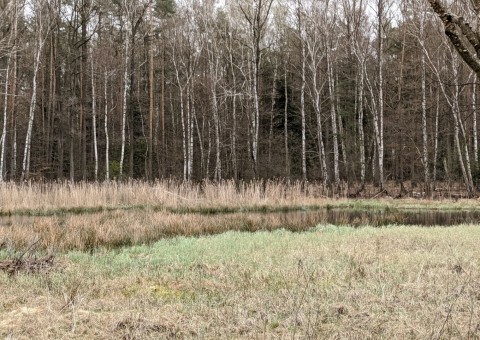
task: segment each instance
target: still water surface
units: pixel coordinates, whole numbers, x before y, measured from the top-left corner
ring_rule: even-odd
[[[245,214],[260,216],[259,224],[263,219],[274,218],[280,221],[280,223],[284,222],[286,229],[290,226],[294,225],[296,230],[304,230],[320,224],[359,226],[365,225],[376,226],[399,225],[440,226],[451,226],[463,224],[480,224],[480,211],[466,211],[452,210],[448,211],[434,210],[423,210],[419,211],[411,210],[361,210],[332,208],[334,209],[325,209],[302,211],[259,213],[254,213],[250,212]],[[22,216],[12,215],[12,216],[0,216],[0,226],[3,227],[13,226],[17,227],[26,226],[31,226],[37,218],[33,216]],[[41,217],[56,220],[60,218],[65,219],[69,214],[60,216]],[[243,213],[225,214],[230,215],[234,218],[239,218]]]
[[[375,226],[398,225],[441,226],[451,226],[463,224],[480,224],[480,211],[450,211],[428,210],[417,211],[411,210],[362,210],[340,209],[322,209],[322,210],[303,212],[293,212],[300,218],[314,219],[317,224],[348,225],[354,226],[367,225]]]

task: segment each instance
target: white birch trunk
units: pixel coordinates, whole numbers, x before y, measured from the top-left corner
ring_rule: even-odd
[[[304,24],[304,11],[301,0],[297,0],[297,15],[298,33],[298,37],[300,41],[301,75],[300,103],[301,127],[301,148],[302,170],[302,180],[307,181],[306,157],[306,132],[305,103],[306,72],[306,34]]]
[[[197,133],[198,143],[200,151],[200,161],[201,173],[204,178],[205,174],[205,158],[203,142],[202,134],[200,128],[196,114],[194,116],[194,121]]]
[[[259,104],[259,86],[258,82],[259,78],[259,63],[255,62],[253,69],[254,69],[253,82],[253,90],[254,110],[254,114],[252,118],[252,154],[255,177],[259,176],[258,175],[258,149],[259,127],[259,115],[260,117],[259,109],[260,111]],[[261,51],[257,51],[257,48],[254,48],[254,58],[257,54],[259,55]]]
[[[17,172],[17,160],[18,154],[17,135],[17,125],[15,120],[14,125],[13,137],[12,156],[12,170],[13,174],[11,174],[16,176]]]
[[[317,129],[317,136],[319,152],[319,157],[322,171],[323,185],[325,186],[329,183],[328,169],[327,171],[326,156],[325,149],[323,139],[323,128],[321,110],[321,99],[320,97],[321,89],[318,88],[317,79],[316,75],[313,76],[314,98],[314,108],[316,117]]]
[[[276,100],[275,100],[277,89],[276,84],[277,80],[278,68],[278,60],[279,59],[275,58],[274,71],[272,85],[271,101],[270,116],[269,137],[269,143],[268,160],[270,165],[272,161],[272,151],[273,131],[273,124],[274,120],[275,106]]]
[[[462,171],[466,177],[467,190],[471,196],[474,192],[474,188],[472,175],[471,168],[471,163],[469,154],[468,143],[466,132],[461,115],[461,112],[459,104],[460,93],[459,86],[458,71],[459,67],[458,58],[457,54],[454,54],[452,65],[452,69],[456,86],[455,87],[453,102],[454,107],[453,111],[455,122],[455,126],[459,128],[462,138],[463,143],[465,168]],[[459,150],[459,155],[460,157],[463,151]],[[461,165],[463,168],[464,166],[462,163]]]
[[[96,183],[98,180],[98,147],[97,138],[96,115],[97,115],[96,108],[96,93],[95,84],[94,69],[93,54],[91,57],[91,75],[92,97],[92,119],[93,131],[94,153],[94,158],[95,162],[94,167],[94,177]]]
[[[125,54],[124,58],[125,66],[123,78],[124,87],[123,96],[122,120],[121,127],[121,152],[119,169],[120,171],[120,178],[124,177],[123,176],[123,168],[125,155],[126,133],[126,126],[127,104],[127,96],[131,85],[130,80],[128,69],[129,65],[129,39],[130,41],[129,32],[130,34],[128,26],[125,33],[124,45],[125,43]],[[126,20],[125,25],[129,26],[128,25],[128,20]]]
[[[215,51],[210,51],[211,56],[210,65],[210,72],[212,79],[211,89],[212,99],[212,103],[213,119],[215,135],[215,161],[214,178],[216,181],[220,181],[222,176],[221,156],[220,139],[220,127],[218,107],[217,91],[218,73],[219,61],[217,51],[213,50]]]
[[[365,7],[363,1],[361,0],[357,4],[356,0],[352,3],[348,2],[344,2],[349,18],[348,22],[349,28],[353,33],[350,41],[352,49],[357,61],[357,88],[356,95],[358,99],[356,103],[357,122],[358,128],[360,168],[360,176],[361,186],[360,191],[364,190],[366,178],[366,167],[365,144],[364,121],[364,107],[366,67],[365,65],[369,51],[366,47],[362,47],[361,42],[364,32],[362,32],[360,23],[365,12]]]
[[[338,125],[340,144],[340,146],[343,166],[344,166],[345,173],[346,175],[348,171],[347,160],[347,154],[345,142],[345,134],[343,125],[343,121],[341,115],[337,117]],[[340,107],[340,98],[339,91],[335,91],[335,104],[337,108],[336,110],[338,116],[338,111],[339,112],[341,112]],[[336,70],[335,73],[335,89],[339,81],[338,74],[338,70]]]
[[[478,137],[477,116],[477,110],[476,106],[477,98],[476,94],[477,88],[477,76],[475,72],[473,80],[472,93],[472,106],[473,112],[472,110],[473,116],[472,114],[473,124],[473,141],[474,155],[475,167],[478,168]]]
[[[182,129],[182,140],[183,162],[183,179],[185,182],[188,178],[187,169],[188,164],[187,151],[187,141],[186,143],[187,135],[185,125],[184,99],[183,90],[181,86],[179,85],[180,110],[180,121]],[[179,77],[177,72],[177,79],[179,83]]]
[[[229,39],[230,44],[229,47],[229,51],[230,65],[232,76],[233,95],[232,100],[232,130],[231,139],[232,165],[233,169],[234,179],[238,178],[237,156],[236,149],[237,123],[236,107],[237,87],[235,71],[233,59],[233,46],[232,35],[230,32]]]
[[[194,94],[189,85],[187,83],[186,104],[186,110],[187,120],[186,124],[187,130],[187,157],[188,161],[187,168],[187,180],[191,180],[193,176],[193,159],[194,147],[193,149],[194,143],[193,137],[194,125],[194,119],[193,119],[195,112]],[[191,86],[193,90],[193,77],[191,77],[192,82]]]
[[[422,125],[423,147],[423,155],[424,177],[425,192],[430,195],[430,183],[429,170],[428,147],[427,120],[427,114],[426,81],[426,65],[425,54],[422,50],[421,55],[421,79],[422,105]],[[420,36],[423,41],[424,39],[425,14],[421,14],[420,27]]]
[[[13,132],[12,148],[11,169],[11,175],[10,173],[11,178],[16,178],[17,174],[17,128],[15,114],[15,100],[17,76],[17,66],[18,58],[17,51],[14,52],[12,71],[13,75],[12,79],[14,85],[12,89],[12,96],[14,96],[12,102],[12,108],[11,112],[13,123],[13,128],[12,126]],[[17,30],[17,14],[14,28],[15,32],[15,37]]]
[[[209,178],[210,160],[210,156],[212,147],[211,132],[210,119],[208,122],[208,129],[207,127],[208,135],[208,142],[207,153],[206,160],[207,158],[206,167],[206,177]]]
[[[305,57],[308,62],[309,77],[312,83],[309,87],[309,93],[312,101],[316,119],[316,136],[318,144],[318,153],[320,164],[322,178],[324,187],[326,187],[329,181],[326,159],[326,156],[323,138],[322,107],[321,96],[323,86],[320,86],[319,81],[319,66],[324,56],[320,40],[319,27],[316,27],[315,32],[308,36],[305,41],[306,45],[306,51],[309,58]]]
[[[302,177],[303,181],[307,180],[306,155],[306,128],[305,105],[305,97],[306,75],[306,64],[305,41],[303,35],[303,27],[301,22],[300,25],[301,52],[302,67],[301,74],[301,87],[300,100],[301,122],[302,144]]]
[[[7,132],[7,124],[8,100],[9,94],[8,92],[10,68],[10,55],[7,60],[7,64],[5,82],[4,106],[3,115],[3,125],[2,134],[0,140],[1,147],[0,164],[0,181],[1,183],[4,179],[5,148]]]
[[[376,133],[378,133],[378,166],[379,178],[380,190],[384,190],[384,125],[383,121],[384,113],[383,80],[383,66],[384,62],[383,57],[383,32],[384,9],[384,0],[378,0],[378,36],[377,34],[378,43],[378,112]]]
[[[216,89],[213,85],[212,92],[212,106],[214,117],[215,140],[215,167],[214,176],[215,180],[220,181],[222,176],[221,174],[222,170],[221,164],[220,133],[220,129],[217,98]]]
[[[287,63],[285,63],[284,87],[285,102],[284,107],[284,138],[285,160],[285,176],[288,177],[290,176],[290,170],[289,153],[288,130],[288,99],[289,101],[288,90]]]
[[[366,82],[369,92],[370,96],[371,108],[373,119],[373,124],[375,141],[374,146],[374,152],[372,156],[372,175],[375,176],[377,167],[376,166],[379,159],[378,152],[381,141],[380,131],[379,124],[379,115],[377,101],[375,97],[375,93],[372,85],[367,73],[366,69],[366,65],[364,63],[364,70],[363,70],[365,77]]]
[[[331,57],[329,53],[327,53],[328,82],[330,101],[331,120],[332,128],[332,133],[334,153],[334,173],[335,189],[337,190],[340,184],[339,163],[339,151],[338,140],[337,119],[337,115],[335,101],[335,93],[333,73],[333,69]]]
[[[31,144],[33,125],[35,116],[35,112],[37,92],[37,82],[38,72],[41,60],[40,58],[44,42],[42,35],[42,30],[41,23],[37,33],[38,35],[35,50],[34,64],[32,86],[32,95],[30,103],[28,124],[25,142],[24,155],[22,163],[22,174],[21,179],[23,180],[28,179],[30,172],[30,158]]]
[[[361,60],[360,67],[360,73],[358,93],[358,125],[359,139],[360,157],[361,179],[361,188],[363,191],[365,184],[366,169],[365,148],[365,140],[363,124],[364,117],[364,112],[363,108],[364,104],[363,102],[364,96],[364,68]]]
[[[437,166],[438,150],[438,146],[439,124],[440,102],[440,94],[438,90],[437,89],[436,102],[435,124],[434,148],[433,167],[433,178],[434,186],[437,178]]]
[[[108,75],[106,70],[105,68],[104,75],[104,122],[105,144],[105,180],[108,181],[110,180],[110,171],[109,167],[110,163],[109,158],[109,149],[110,145],[109,141],[108,120]]]

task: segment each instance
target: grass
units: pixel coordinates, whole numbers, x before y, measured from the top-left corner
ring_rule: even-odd
[[[22,184],[0,183],[0,260],[16,259],[23,255],[22,261],[2,261],[3,268],[20,268],[14,275],[0,270],[0,337],[20,339],[81,338],[124,339],[145,338],[386,338],[474,339],[480,337],[480,251],[478,247],[480,228],[471,224],[447,228],[431,228],[392,226],[385,228],[365,227],[376,224],[385,214],[358,218],[354,224],[361,228],[326,226],[312,227],[317,223],[319,214],[335,209],[380,211],[401,222],[403,217],[397,211],[479,210],[477,200],[445,200],[383,199],[367,200],[329,199],[323,189],[315,184],[287,183],[276,181],[246,183],[224,182],[217,184],[205,182],[199,184],[164,181],[148,184],[139,182],[91,184]],[[42,257],[50,253],[55,254],[54,267],[42,267]],[[302,214],[302,210],[319,210],[315,213]],[[340,218],[336,223],[351,223]]]
[[[16,338],[128,338],[249,338],[424,338],[441,339],[460,338],[471,339],[480,337],[480,310],[479,279],[480,251],[478,244],[480,233],[478,226],[462,226],[451,228],[392,227],[385,228],[319,226],[307,232],[295,233],[284,230],[251,233],[229,232],[214,236],[182,237],[161,240],[149,246],[143,245],[93,252],[70,251],[57,256],[57,270],[48,274],[8,276],[0,273],[0,336]]]
[[[217,234],[231,230],[242,231],[274,230],[284,228],[294,231],[301,231],[313,227],[318,219],[316,214],[291,213],[293,214],[275,213],[268,214],[256,213],[211,214],[180,214],[147,210],[145,211],[121,211],[105,212],[97,214],[39,217],[11,217],[8,223],[0,225],[0,246],[15,250],[27,248],[32,242],[36,242],[36,249],[47,251],[59,251],[63,252],[72,250],[89,251],[94,251],[99,248],[113,249],[124,246],[144,244],[151,244],[163,238],[169,238],[177,236],[195,236]]]
[[[390,199],[348,199],[344,198],[330,199],[328,190],[316,183],[310,183],[274,181],[241,182],[225,181],[218,183],[207,182],[194,183],[166,180],[150,184],[143,182],[70,183],[0,183],[0,216],[20,215],[25,216],[45,216],[95,213],[108,211],[153,210],[177,213],[219,214],[223,213],[277,211],[328,208],[385,209],[425,209],[474,210],[479,208],[477,200],[431,200],[405,199],[394,200]]]

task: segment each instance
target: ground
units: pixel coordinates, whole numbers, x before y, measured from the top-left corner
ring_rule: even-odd
[[[150,245],[137,245],[84,252],[73,250],[57,253],[53,267],[38,273],[19,272],[15,274],[0,273],[0,336],[18,339],[85,338],[117,339],[172,338],[247,339],[262,338],[325,338],[446,339],[457,338],[474,339],[480,337],[480,247],[480,228],[475,225],[440,228],[394,226],[382,228],[363,227],[357,228],[322,225],[305,232],[276,231],[238,232],[229,231],[218,235],[162,239]],[[4,249],[0,257],[6,258],[10,255]]]

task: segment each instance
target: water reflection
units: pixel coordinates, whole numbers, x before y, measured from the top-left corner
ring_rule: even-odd
[[[480,211],[446,211],[430,210],[426,211],[394,210],[362,210],[340,209],[321,209],[323,210],[300,212],[291,212],[283,214],[286,222],[290,223],[296,220],[300,225],[303,221],[308,224],[314,223],[316,225],[321,224],[344,225],[358,226],[365,225],[377,226],[396,225],[442,226],[450,226],[464,224],[480,224]]]
[[[9,216],[0,216],[0,226],[2,227],[17,226],[30,226],[34,223],[35,219],[35,217],[31,216],[11,215]]]
[[[375,226],[398,225],[443,226],[451,226],[463,224],[480,224],[480,211],[460,211],[420,210],[422,211],[389,209],[383,210],[334,209],[326,209],[303,211],[260,213],[249,212],[245,213],[222,214],[207,216],[200,215],[215,222],[217,217],[223,216],[227,219],[248,220],[252,225],[252,230],[257,230],[272,224],[274,229],[281,226],[287,229],[296,230],[305,230],[320,224],[347,225],[355,227],[365,225]],[[11,227],[32,226],[40,217],[11,215],[12,216],[0,216],[0,227]],[[65,220],[66,215],[42,217],[42,219]],[[130,211],[132,212],[123,212],[125,218],[130,214],[149,214],[147,212]],[[110,215],[106,213],[100,213],[108,219]]]

